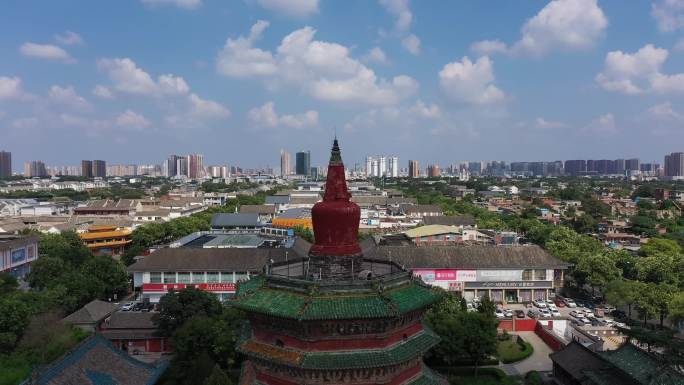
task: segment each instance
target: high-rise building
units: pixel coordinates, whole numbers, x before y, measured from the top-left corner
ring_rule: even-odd
[[[684,152],[674,152],[664,156],[664,176],[671,177],[679,177],[684,176]]]
[[[103,160],[93,160],[92,163],[92,176],[94,177],[98,177],[102,178],[106,177],[106,162]]]
[[[387,176],[395,178],[399,176],[399,161],[397,156],[392,156],[387,159],[389,160],[388,171]]]
[[[210,165],[212,166],[208,166],[208,175],[213,178],[225,178],[229,177],[228,166],[222,165]]]
[[[419,164],[418,160],[409,160],[408,165],[408,173],[410,178],[416,178],[420,177],[420,171]]]
[[[387,158],[384,156],[380,156],[379,159],[379,169],[378,176],[381,177],[386,176],[387,174]]]
[[[574,176],[581,175],[585,174],[588,170],[587,169],[587,160],[566,160],[564,163],[564,171],[566,175]]]
[[[433,165],[428,165],[427,170],[427,176],[430,177],[440,177],[441,175],[441,173],[439,165],[435,164]]]
[[[176,174],[173,176],[187,176],[188,174],[188,165],[187,158],[185,157],[178,157],[176,160]]]
[[[281,176],[286,176],[291,174],[291,154],[283,149],[281,149],[280,154],[280,162]]]
[[[24,177],[44,177],[48,175],[44,162],[40,161],[30,161],[24,163]]]
[[[366,167],[365,172],[367,177],[373,176],[373,159],[375,159],[371,156],[367,156],[366,159]]]
[[[296,153],[296,174],[299,175],[310,176],[311,168],[310,151],[301,151]]]
[[[180,157],[177,155],[173,154],[168,157],[165,162],[165,171],[164,175],[167,177],[172,177],[178,175],[177,168],[177,162]]]
[[[639,171],[640,169],[640,160],[637,158],[633,158],[631,159],[627,159],[625,162],[625,170],[628,172],[635,171]]]
[[[8,177],[12,176],[12,172],[11,153],[9,152],[4,151],[0,151],[0,178]]]
[[[82,160],[81,173],[81,177],[92,178],[93,176],[93,162],[90,160]]]
[[[468,171],[469,171],[471,175],[481,175],[482,173],[482,162],[469,162],[468,165]]]
[[[186,174],[189,178],[194,179],[202,178],[204,173],[203,154],[191,154],[186,156],[187,162],[187,172]]]

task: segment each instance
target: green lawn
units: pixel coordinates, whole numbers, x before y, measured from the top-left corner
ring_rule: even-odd
[[[533,347],[528,343],[516,336],[512,336],[510,339],[503,341],[499,341],[497,347],[497,355],[501,362],[506,364],[520,361],[532,355],[533,351]]]
[[[480,368],[476,377],[474,374],[473,368],[459,368],[455,370],[451,370],[448,377],[450,385],[516,385],[521,384],[520,378],[507,376],[501,369],[489,367],[490,368]]]

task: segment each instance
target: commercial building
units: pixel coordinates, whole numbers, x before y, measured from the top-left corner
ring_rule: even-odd
[[[280,154],[280,162],[281,176],[285,177],[286,176],[290,175],[292,170],[291,167],[291,154],[283,149],[281,149]]]
[[[311,165],[310,156],[310,151],[301,151],[296,153],[296,174],[299,175],[310,176]]]
[[[203,154],[191,154],[186,157],[187,161],[187,172],[186,176],[191,179],[196,179],[204,177],[204,169]]]
[[[387,176],[394,178],[398,177],[399,175],[399,160],[397,156],[392,156],[388,157],[388,167]]]
[[[93,176],[93,162],[90,160],[82,160],[81,165],[81,176],[87,178],[92,178]]]
[[[44,162],[40,161],[30,161],[24,163],[24,177],[44,177],[48,176],[46,168]]]
[[[428,165],[427,170],[427,176],[430,177],[440,177],[441,175],[441,173],[439,165],[435,165]]]
[[[30,272],[32,263],[38,259],[38,246],[39,238],[34,236],[0,235],[0,272],[6,272],[17,278],[24,278]]]
[[[419,276],[427,283],[447,290],[460,292],[467,300],[487,296],[496,302],[508,303],[529,302],[536,299],[546,299],[554,297],[557,290],[562,287],[564,273],[571,265],[554,257],[538,246],[529,245],[521,246],[482,246],[478,245],[464,246],[441,246],[396,244],[390,240],[366,247],[368,257],[393,261],[413,271],[415,275]]]
[[[0,151],[0,178],[4,178],[12,176],[12,166],[11,153],[4,151]]]
[[[564,163],[564,171],[566,175],[575,176],[582,175],[586,173],[587,169],[587,160],[566,160]]]
[[[664,176],[669,177],[675,177],[675,178],[684,176],[684,152],[674,152],[664,156]]]
[[[93,160],[92,163],[92,176],[95,177],[102,178],[106,177],[106,162],[103,160]]]
[[[420,173],[419,162],[416,160],[409,160],[408,165],[408,176],[411,178],[416,178],[420,177]]]

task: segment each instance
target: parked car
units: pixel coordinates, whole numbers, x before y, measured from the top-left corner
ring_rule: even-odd
[[[561,313],[555,308],[551,309],[550,308],[550,312],[553,317],[562,317]]]
[[[615,310],[610,313],[611,317],[612,316],[616,319],[618,319],[623,320],[627,318],[627,314],[624,311],[620,310]]]
[[[534,306],[535,306],[541,309],[542,308],[546,308],[547,306],[546,302],[543,300],[537,300],[533,301]]]
[[[584,313],[580,311],[576,310],[572,310],[569,314],[571,316],[577,318],[582,318],[584,317]]]
[[[537,318],[539,317],[539,313],[535,310],[533,309],[531,309],[527,311],[527,316],[531,318]]]
[[[514,315],[513,311],[509,309],[504,309],[504,316],[507,318],[512,318]]]
[[[525,318],[525,312],[522,310],[515,310],[515,314],[517,318]]]
[[[576,308],[578,305],[574,302],[575,301],[569,298],[565,298],[567,299],[564,299],[565,305],[570,308]]]
[[[548,309],[544,308],[541,308],[539,312],[541,318],[550,318],[552,317],[551,313]]]
[[[592,319],[591,322],[592,326],[606,326],[608,323],[604,320],[598,319],[594,318],[596,319]]]
[[[121,307],[121,310],[124,311],[131,311],[135,304],[134,302],[126,302],[128,303],[124,303]]]
[[[467,312],[476,312],[477,310],[477,309],[472,303],[468,302],[467,305]]]
[[[593,312],[589,310],[586,310],[584,313],[586,318],[593,319],[597,318]]]
[[[131,310],[134,311],[141,311],[143,307],[143,303],[139,302],[137,302],[132,308]]]
[[[549,311],[550,310],[557,310],[557,308],[555,304],[551,303],[552,304],[548,304]]]
[[[579,321],[583,323],[584,325],[588,325],[592,323],[591,322],[589,319],[585,318],[580,318]]]
[[[617,309],[613,306],[608,304],[604,304],[602,307],[602,309],[605,314],[609,314]]]
[[[505,317],[504,313],[502,309],[496,309],[495,312],[495,316],[498,318],[503,318]]]

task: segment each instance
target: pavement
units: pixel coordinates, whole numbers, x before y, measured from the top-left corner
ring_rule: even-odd
[[[517,332],[522,338],[533,346],[534,350],[533,354],[529,357],[521,361],[510,364],[500,364],[497,366],[509,375],[524,375],[528,372],[534,370],[540,372],[547,372],[552,370],[552,362],[548,356],[553,352],[546,344],[546,343],[533,332]]]

